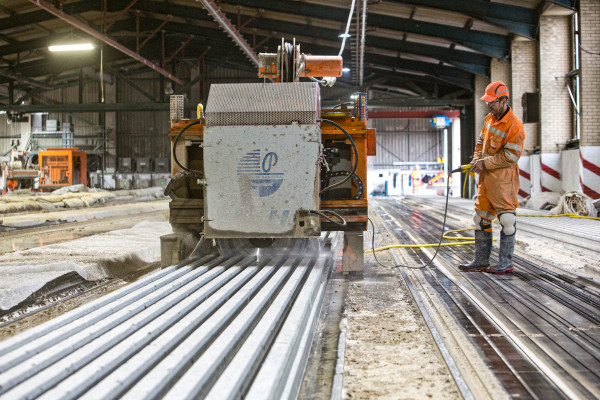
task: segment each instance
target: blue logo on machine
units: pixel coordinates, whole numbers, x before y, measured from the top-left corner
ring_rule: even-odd
[[[276,152],[268,152],[262,156],[260,149],[257,149],[245,154],[238,164],[237,176],[250,175],[251,179],[251,183],[250,187],[253,197],[266,197],[271,195],[277,191],[283,182],[283,177],[284,173],[280,172],[272,172],[277,170],[278,156]]]

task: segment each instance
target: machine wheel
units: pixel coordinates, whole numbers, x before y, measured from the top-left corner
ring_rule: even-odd
[[[301,238],[222,238],[217,240],[220,254],[224,256],[228,256],[236,254],[256,255],[259,260],[265,257],[272,257],[288,253],[293,254],[300,253],[306,250],[309,240]]]

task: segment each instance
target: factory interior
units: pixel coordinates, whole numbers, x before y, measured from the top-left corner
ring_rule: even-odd
[[[0,0],[0,399],[361,399],[600,399],[600,0]]]

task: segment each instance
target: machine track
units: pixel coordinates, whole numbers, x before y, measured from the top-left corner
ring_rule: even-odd
[[[241,394],[247,398],[295,398],[298,393],[333,259],[331,251],[323,250],[318,254],[283,255],[259,260],[248,255],[214,256],[192,259],[149,275],[134,283],[39,326],[0,343],[0,398],[70,399],[74,398],[135,399],[238,398]]]
[[[422,297],[420,302],[427,305],[425,312],[431,314],[436,326],[445,325],[444,341],[453,357],[462,352],[462,357],[468,358],[471,346],[479,354],[487,368],[491,367],[495,377],[508,394],[522,398],[596,398],[600,393],[600,374],[597,367],[600,363],[600,337],[598,328],[600,319],[600,291],[596,283],[572,275],[553,273],[516,254],[514,258],[515,271],[512,275],[498,276],[482,273],[459,273],[455,265],[472,257],[472,247],[455,246],[442,248],[433,266],[419,270],[403,270],[403,275],[417,289],[412,293]],[[378,200],[375,208],[378,216],[385,221],[388,232],[399,242],[437,243],[442,228],[439,216],[424,213],[396,202]],[[468,369],[464,362],[456,361],[458,381],[467,381],[469,387],[479,387],[483,390],[492,386],[475,362]],[[434,251],[410,250],[409,261],[412,265],[426,264]],[[453,328],[468,334],[462,338],[456,332],[449,333]],[[494,249],[491,261],[497,261],[497,254]],[[444,321],[443,313],[452,315]],[[468,398],[472,395],[463,391],[463,395]],[[459,228],[447,225],[447,229]]]

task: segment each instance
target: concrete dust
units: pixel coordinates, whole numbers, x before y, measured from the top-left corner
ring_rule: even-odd
[[[527,258],[535,257],[537,262],[542,261],[546,261],[564,270],[600,283],[600,260],[597,255],[590,251],[572,248],[569,244],[553,242],[535,237],[532,235],[521,231],[517,233],[516,248],[517,254],[522,257]],[[544,267],[549,267],[546,263]]]
[[[343,395],[343,399],[441,399],[448,400],[461,398],[460,394],[408,289],[397,271],[393,271],[377,266],[368,255],[365,261],[365,280],[352,282],[348,289],[347,300],[347,337]],[[393,265],[393,260],[381,252],[378,257],[384,265]]]
[[[173,232],[170,225],[167,221],[155,222],[144,221],[137,224],[132,228],[118,230],[82,238],[77,240],[8,253],[0,256],[0,308],[9,309],[18,304],[50,281],[73,270],[87,280],[95,280],[123,276],[160,259],[160,236]]]

